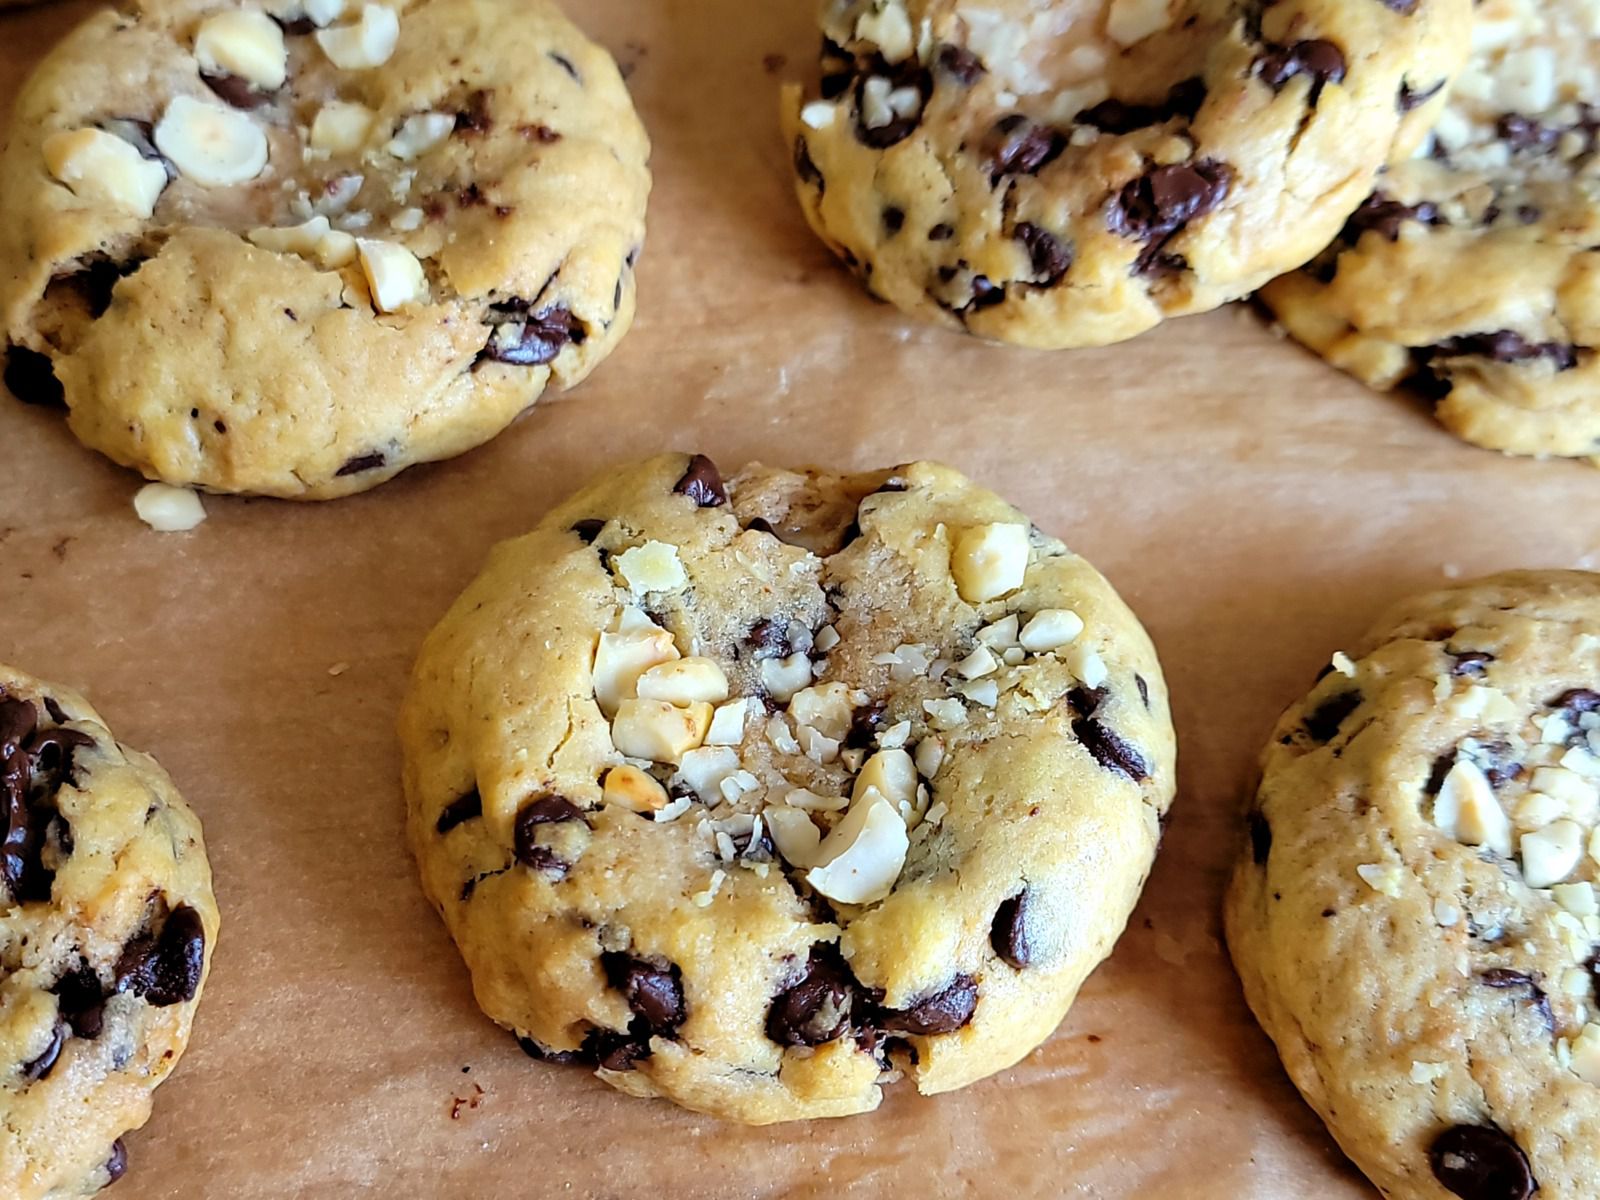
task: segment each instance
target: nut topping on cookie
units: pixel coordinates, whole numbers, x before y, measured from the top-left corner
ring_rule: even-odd
[[[329,59],[340,69],[361,70],[379,67],[390,59],[398,42],[399,22],[394,9],[378,4],[368,3],[363,5],[360,17],[355,24],[319,30],[314,36]]]
[[[227,74],[243,80],[260,91],[271,92],[282,86],[287,77],[287,54],[282,28],[263,12],[240,9],[217,13],[203,22],[195,36],[195,56],[203,72],[210,74]]]
[[[806,881],[821,894],[841,903],[862,904],[884,899],[892,890],[904,864],[910,844],[904,820],[886,798],[873,789],[853,802],[848,812],[822,842],[817,852],[817,865],[807,872]]]
[[[960,597],[973,605],[995,599],[1021,586],[1026,573],[1029,551],[1027,526],[1009,523],[994,523],[961,530],[956,536],[951,556],[951,570]]]
[[[605,803],[617,805],[638,813],[653,813],[665,807],[669,801],[668,793],[661,784],[645,772],[631,765],[623,765],[609,769],[604,778],[602,796]]]
[[[1433,818],[1435,825],[1464,844],[1485,846],[1497,854],[1508,855],[1512,853],[1512,834],[1509,821],[1488,780],[1481,769],[1468,760],[1460,759],[1451,767],[1435,799]]]
[[[364,145],[370,134],[375,117],[372,110],[360,103],[334,100],[322,106],[313,120],[309,135],[309,145],[316,152],[328,155],[344,155],[357,153]]]
[[[677,764],[686,752],[702,745],[711,720],[711,704],[699,702],[678,706],[665,701],[633,698],[620,701],[611,732],[613,743],[622,754],[655,762]]]
[[[726,675],[715,660],[697,656],[668,661],[648,668],[637,679],[636,694],[639,698],[661,700],[678,705],[687,705],[697,702],[719,704],[729,697],[729,684]]]
[[[51,174],[80,198],[110,205],[133,216],[149,218],[168,181],[167,171],[159,161],[145,158],[135,146],[111,133],[96,128],[53,133],[44,141],[43,152],[46,165]]]
[[[382,313],[394,312],[408,305],[426,303],[429,298],[429,287],[421,262],[410,250],[400,244],[377,239],[357,238],[356,242],[357,254],[371,293],[375,308]]]
[[[621,553],[616,559],[616,568],[634,595],[639,596],[652,592],[677,591],[687,586],[687,577],[676,547],[659,541],[652,540]]]
[[[429,112],[410,116],[406,118],[397,132],[385,146],[387,153],[402,160],[412,160],[441,144],[448,138],[454,129],[456,119],[452,113]]]
[[[355,261],[357,254],[357,241],[352,235],[332,228],[327,217],[318,215],[300,225],[283,228],[263,228],[250,231],[245,237],[253,244],[278,253],[290,253],[313,259],[322,267],[328,269],[340,267]]]
[[[181,175],[207,187],[233,186],[253,179],[261,173],[268,161],[268,144],[265,132],[248,117],[237,110],[179,95],[171,101],[153,133],[155,144]]]

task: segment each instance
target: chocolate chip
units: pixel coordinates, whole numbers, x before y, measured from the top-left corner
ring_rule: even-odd
[[[547,56],[553,61],[576,82],[582,85],[583,81],[578,69],[570,59],[552,50]]]
[[[935,60],[940,72],[962,86],[970,86],[975,83],[987,72],[979,57],[966,48],[952,44],[943,44],[938,49]]]
[[[722,478],[716,464],[708,457],[702,454],[695,454],[691,458],[683,475],[674,486],[673,491],[688,497],[700,508],[723,506],[729,501]]]
[[[1569,710],[1577,714],[1582,714],[1600,711],[1600,693],[1589,689],[1580,688],[1566,691],[1550,702],[1550,707]],[[4,739],[0,739],[2,745]]]
[[[517,861],[533,869],[554,872],[564,876],[572,865],[559,858],[549,847],[538,844],[536,837],[540,825],[584,820],[581,810],[563,797],[551,795],[529,801],[518,812],[513,827],[514,853]]]
[[[954,227],[947,223],[939,223],[931,227],[927,235],[929,241],[937,242],[951,239],[954,235]]]
[[[1486,672],[1487,665],[1495,661],[1495,656],[1489,653],[1480,651],[1459,651],[1447,650],[1446,653],[1455,660],[1451,665],[1450,673],[1455,676],[1482,678]]]
[[[622,1072],[632,1070],[637,1061],[651,1057],[651,1052],[648,1044],[650,1035],[642,1020],[636,1018],[634,1023],[638,1028],[637,1032],[631,1029],[627,1034],[606,1030],[596,1030],[585,1042],[585,1054],[591,1054],[599,1067],[606,1070]]]
[[[61,278],[62,283],[81,297],[91,317],[97,319],[109,309],[113,300],[115,286],[120,280],[136,273],[143,264],[143,258],[117,264],[104,257],[88,262],[76,272]]]
[[[1577,366],[1577,347],[1567,343],[1553,342],[1535,343],[1508,329],[1447,339],[1424,349],[1430,355],[1442,357],[1486,357],[1496,362],[1509,364],[1547,358],[1560,372]]]
[[[753,657],[757,660],[788,657],[793,653],[788,638],[788,624],[787,620],[763,618],[755,623],[745,637],[744,642],[753,648]]]
[[[1136,673],[1134,676],[1135,684],[1143,706],[1148,710],[1150,706],[1150,700],[1148,684],[1143,676]]]
[[[552,362],[568,344],[581,345],[586,340],[587,332],[581,320],[564,306],[553,306],[530,315],[526,301],[510,301],[492,306],[487,323],[495,327],[479,357],[516,366],[537,366]]]
[[[192,1000],[199,987],[204,967],[205,932],[198,911],[186,905],[180,905],[169,913],[158,934],[147,930],[129,941],[123,950],[115,969],[114,992],[131,992],[157,1007],[165,1007]]]
[[[825,191],[825,179],[810,154],[806,140],[802,137],[797,137],[794,149],[794,166],[797,176],[804,182],[811,183],[817,186],[819,193]]]
[[[881,1023],[885,1029],[917,1035],[933,1035],[951,1032],[964,1026],[971,1020],[977,1004],[978,990],[976,981],[972,976],[960,974],[946,988],[905,1010],[884,1010]]]
[[[480,88],[469,94],[461,109],[456,113],[453,131],[467,137],[480,136],[489,132],[494,124],[489,109],[489,92]]]
[[[1304,717],[1304,726],[1308,734],[1313,740],[1324,743],[1330,741],[1337,735],[1342,724],[1362,703],[1363,697],[1358,689],[1338,693],[1324,700]]]
[[[544,144],[554,144],[562,139],[562,134],[548,126],[541,123],[519,125],[517,131],[524,140]]]
[[[1377,232],[1391,243],[1398,240],[1404,222],[1412,220],[1428,225],[1438,224],[1439,220],[1438,209],[1430,202],[1424,201],[1410,207],[1392,199],[1380,192],[1375,192],[1367,197],[1347,221],[1339,236],[1342,242],[1353,246],[1368,229]]]
[[[971,297],[968,303],[961,311],[963,315],[970,310],[980,310],[1004,303],[1006,293],[1004,285],[994,285],[985,275],[975,275],[971,282]]]
[[[1408,16],[1412,14],[1419,0],[1379,0],[1384,6],[1401,15]]]
[[[19,345],[8,344],[3,378],[6,388],[21,402],[35,406],[59,408],[65,407],[64,389],[54,373],[52,360],[48,355]]]
[[[1326,84],[1340,82],[1346,75],[1346,63],[1343,54],[1335,44],[1324,39],[1313,39],[1294,43],[1288,46],[1273,46],[1265,50],[1256,60],[1254,68],[1258,77],[1275,91],[1281,91],[1294,77],[1305,76],[1311,80],[1307,103],[1315,107]]]
[[[441,811],[436,823],[436,832],[441,835],[449,832],[466,821],[481,818],[483,811],[481,793],[475,788],[450,803]]]
[[[1430,770],[1430,774],[1423,787],[1423,795],[1436,796],[1442,788],[1444,780],[1456,762],[1456,751],[1452,749],[1436,758]]]
[[[1135,264],[1135,270],[1144,271],[1161,262],[1159,248],[1188,223],[1215,210],[1227,195],[1233,176],[1231,168],[1213,159],[1190,164],[1177,164],[1155,167],[1123,187],[1107,209],[1107,225],[1111,232],[1147,244],[1147,249]]]
[[[803,976],[774,998],[766,1022],[767,1037],[783,1046],[817,1046],[838,1038],[849,1028],[858,986],[835,948],[820,945],[812,948]]]
[[[1527,1200],[1537,1189],[1526,1154],[1509,1134],[1493,1125],[1463,1125],[1451,1126],[1436,1137],[1428,1152],[1433,1175],[1445,1189],[1464,1200]]]
[[[257,90],[246,79],[227,73],[209,73],[202,71],[199,76],[209,89],[234,108],[252,110],[267,104],[271,98],[270,94]]]
[[[42,696],[42,702],[49,718],[59,724],[64,724],[70,719],[68,715],[58,702],[52,696]]]
[[[1445,86],[1445,80],[1441,80],[1429,87],[1418,91],[1411,88],[1408,82],[1403,81],[1398,92],[1397,105],[1400,113],[1409,113],[1424,104],[1438,94]]]
[[[1269,859],[1273,836],[1269,821],[1261,811],[1257,810],[1250,813],[1247,820],[1253,860],[1257,866],[1264,866]]]
[[[1105,687],[1090,688],[1079,685],[1069,689],[1066,695],[1067,704],[1074,713],[1083,717],[1093,716],[1109,697],[1109,692]]]
[[[1067,144],[1067,138],[1054,128],[1036,124],[1019,114],[1012,114],[998,121],[984,143],[983,152],[988,162],[992,183],[1006,175],[1033,175],[1060,155]]]
[[[68,1027],[64,1021],[57,1019],[52,1029],[50,1041],[39,1056],[21,1066],[21,1078],[26,1084],[46,1078],[50,1073],[59,1058],[69,1032]]]
[[[587,518],[575,522],[571,527],[571,532],[575,533],[586,544],[592,544],[602,531],[607,523],[604,519],[596,518]]]
[[[1542,152],[1550,149],[1559,141],[1562,134],[1561,129],[1544,125],[1536,119],[1514,113],[1501,115],[1496,124],[1496,133],[1515,152],[1534,150]]]
[[[602,952],[601,965],[611,986],[620,991],[634,1013],[645,1022],[652,1034],[667,1036],[673,1034],[685,1018],[685,1004],[679,968],[671,964],[663,968],[619,952]]]
[[[563,1065],[579,1064],[594,1061],[593,1055],[584,1048],[567,1051],[557,1051],[546,1048],[530,1037],[517,1036],[517,1043],[524,1053],[537,1061]]]
[[[346,477],[377,469],[386,465],[386,456],[381,452],[373,452],[366,454],[352,457],[343,464],[335,473],[336,477]]]
[[[906,139],[919,127],[931,88],[931,77],[928,72],[917,67],[913,58],[888,74],[887,82],[891,92],[913,87],[919,94],[916,111],[908,115],[894,114],[886,124],[874,127],[866,123],[865,89],[869,80],[886,78],[882,75],[863,75],[857,85],[855,101],[856,114],[855,131],[857,140],[868,147],[879,150],[888,149]]]
[[[1073,263],[1073,251],[1056,236],[1035,224],[1021,221],[1016,227],[1013,235],[1028,251],[1036,282],[1045,287],[1056,285],[1067,272]]]
[[[898,233],[903,228],[905,221],[905,211],[897,206],[887,206],[882,211],[882,220],[885,231],[891,236]]]
[[[20,698],[0,695],[0,760],[9,759],[23,748],[36,729],[37,723],[37,710],[33,704]]]
[[[51,988],[57,999],[59,1013],[67,1022],[75,1037],[95,1039],[102,1031],[105,990],[95,970],[85,962],[80,961],[77,966],[63,974]]]
[[[1119,773],[1139,783],[1149,778],[1149,768],[1139,753],[1118,735],[1094,717],[1079,717],[1072,722],[1072,729],[1078,740],[1095,759],[1103,769]]]
[[[1031,964],[1035,951],[1029,919],[1031,891],[1026,889],[1002,901],[991,924],[990,943],[996,954],[1009,965],[1020,970]]]
[[[1204,81],[1198,77],[1183,81],[1173,87],[1163,103],[1150,105],[1126,103],[1116,99],[1108,99],[1078,113],[1075,119],[1076,123],[1089,126],[1108,134],[1121,135],[1164,123],[1175,118],[1193,119],[1206,96]]]
[[[871,747],[885,718],[886,706],[885,701],[875,701],[853,710],[850,726],[845,738],[845,747],[862,749]]]
[[[116,1182],[122,1178],[126,1172],[128,1163],[126,1148],[122,1140],[118,1138],[113,1144],[105,1168],[107,1176],[107,1186]]]

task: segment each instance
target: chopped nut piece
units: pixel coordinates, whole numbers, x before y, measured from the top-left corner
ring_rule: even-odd
[[[1509,855],[1513,849],[1510,823],[1483,771],[1463,757],[1458,760],[1447,774],[1434,801],[1433,810],[1434,825],[1464,844],[1485,846],[1497,854]]]
[[[168,181],[166,170],[159,161],[145,159],[132,144],[98,128],[55,132],[45,139],[43,153],[46,167],[55,178],[82,200],[107,204],[131,215],[148,219]]]
[[[398,131],[385,146],[386,151],[392,156],[405,160],[415,159],[446,140],[454,129],[455,118],[452,114],[431,112],[407,117]]]
[[[1074,644],[1066,656],[1067,664],[1073,675],[1089,688],[1098,688],[1107,678],[1109,673],[1100,655],[1093,648],[1083,644]]]
[[[966,723],[967,719],[966,709],[960,700],[952,698],[941,700],[924,700],[922,707],[929,717],[930,723],[935,729],[946,732],[960,727]]]
[[[740,770],[737,752],[729,747],[703,747],[685,752],[673,781],[691,788],[705,804],[714,806],[722,797],[722,783]]]
[[[309,143],[313,150],[328,154],[353,154],[362,148],[370,135],[375,116],[372,110],[357,102],[332,101],[322,107],[314,118],[309,135]]]
[[[804,754],[812,760],[820,764],[832,762],[838,757],[841,741],[826,736],[809,726],[799,725],[796,731],[796,739]]]
[[[760,674],[763,686],[767,693],[780,703],[786,703],[798,692],[812,682],[812,664],[805,653],[797,652],[784,659],[765,659],[760,662]]]
[[[980,644],[973,652],[953,666],[953,671],[964,679],[970,680],[991,674],[999,668],[1000,662],[988,647]]]
[[[1600,908],[1593,885],[1587,881],[1568,884],[1557,884],[1552,887],[1552,896],[1561,908],[1577,917],[1595,916],[1600,914]]]
[[[615,560],[617,570],[635,596],[657,591],[678,591],[687,586],[687,576],[675,546],[652,540],[621,553]]]
[[[998,703],[999,695],[998,683],[992,679],[980,679],[958,686],[953,690],[971,702],[987,708],[993,708]]]
[[[1414,1060],[1411,1067],[1410,1076],[1412,1082],[1419,1084],[1429,1084],[1443,1077],[1449,1073],[1450,1068],[1448,1063],[1432,1063]]]
[[[820,130],[831,127],[836,115],[836,108],[831,102],[824,100],[817,100],[805,104],[801,110],[801,120],[809,129]]]
[[[719,746],[723,745],[734,746],[740,744],[743,740],[748,700],[742,698],[716,707],[706,738],[706,744]]]
[[[349,70],[371,69],[380,66],[392,56],[398,40],[399,25],[397,16],[393,9],[381,5],[369,3],[363,6],[359,20],[354,24],[319,30],[314,36],[330,61],[339,68]]]
[[[181,95],[172,99],[154,130],[153,139],[157,147],[183,176],[207,187],[231,186],[256,178],[268,162],[268,144],[265,132],[243,113],[231,108]]]
[[[662,701],[633,698],[621,701],[612,725],[612,740],[619,752],[630,757],[677,765],[687,752],[702,745],[711,717],[711,706],[703,702],[681,707]]]
[[[1344,651],[1336,651],[1330,661],[1332,669],[1349,678],[1355,678],[1358,673],[1356,665]]]
[[[1113,40],[1126,48],[1167,27],[1170,22],[1167,0],[1112,0],[1106,19],[1106,33]]]
[[[701,701],[717,704],[727,699],[729,692],[728,680],[720,665],[710,658],[694,656],[667,661],[646,670],[637,678],[636,695],[641,698],[662,700],[681,705]]]
[[[625,609],[617,631],[602,633],[598,642],[593,670],[594,694],[603,713],[608,717],[614,716],[622,700],[637,697],[637,682],[645,671],[657,665],[677,660],[680,656],[670,632],[655,625],[646,616],[642,627],[628,616],[639,610]]]
[[[822,835],[809,816],[797,807],[767,807],[762,814],[774,845],[780,856],[792,865],[804,869],[816,864]]]
[[[1588,1022],[1571,1045],[1570,1069],[1588,1084],[1600,1086],[1600,1024]]]
[[[727,876],[725,871],[719,868],[712,872],[706,890],[692,894],[691,900],[698,907],[708,907],[714,900]]]
[[[224,10],[206,19],[198,29],[195,42],[195,56],[202,70],[212,74],[224,73],[239,78],[264,91],[274,91],[283,85],[287,76],[287,54],[282,28],[265,13],[247,9]]]
[[[820,653],[826,653],[838,645],[842,639],[832,625],[826,625],[817,631],[814,641],[814,648]]]
[[[807,811],[819,811],[826,812],[841,811],[848,807],[849,800],[842,796],[822,796],[804,788],[792,788],[784,795],[784,803],[789,806]]]
[[[637,813],[653,813],[665,808],[669,802],[668,792],[657,780],[631,764],[611,768],[604,777],[602,785],[602,798],[605,803],[619,806]]]
[[[874,791],[892,803],[910,802],[915,799],[918,777],[912,756],[902,749],[884,749],[869,757],[856,778],[852,790],[852,799],[858,802],[865,798],[870,791]]]
[[[429,287],[421,262],[409,249],[396,243],[375,239],[357,238],[357,253],[377,311],[393,312],[412,304],[425,303],[429,298]]]
[[[148,483],[136,493],[133,501],[135,510],[141,520],[158,532],[186,532],[198,526],[207,517],[200,498],[194,491],[158,483]]]
[[[1456,906],[1439,898],[1433,902],[1433,913],[1436,921],[1441,927],[1450,928],[1459,923],[1462,915],[1461,910]]]
[[[1029,554],[1028,527],[1024,524],[994,523],[965,529],[957,534],[951,556],[951,568],[959,596],[969,603],[976,604],[997,598],[1021,586],[1025,577]]]
[[[856,39],[876,44],[886,62],[896,63],[910,57],[914,48],[913,32],[909,16],[903,6],[896,4],[881,5],[877,12],[870,8],[857,20],[855,31]]]
[[[942,739],[935,737],[925,737],[918,743],[914,755],[914,762],[918,773],[925,779],[934,779],[945,758],[946,750]]]
[[[800,754],[800,748],[782,714],[774,714],[768,720],[766,726],[766,738],[781,753],[796,755]]]
[[[911,724],[909,720],[902,720],[881,731],[877,739],[878,744],[881,749],[893,749],[903,747],[909,738],[911,730]]]
[[[903,867],[910,844],[905,823],[893,805],[874,790],[856,802],[822,842],[817,851],[817,864],[806,873],[806,880],[817,892],[840,903],[863,904],[881,900],[890,893]]]
[[[1580,826],[1569,820],[1560,820],[1553,823],[1540,830],[1523,835],[1520,841],[1520,856],[1525,883],[1534,888],[1548,887],[1565,879],[1575,869],[1583,854],[1583,832]]]
[[[981,629],[977,635],[977,641],[995,650],[1006,650],[1019,645],[1019,616],[1012,614]]]
[[[1401,881],[1404,875],[1398,867],[1390,866],[1386,867],[1378,864],[1359,864],[1356,868],[1357,874],[1374,890],[1392,897],[1398,897],[1401,893]]]
[[[1077,613],[1066,609],[1046,609],[1038,612],[1030,619],[1017,638],[1024,650],[1039,653],[1054,650],[1075,640],[1083,631],[1084,623]]]
[[[314,259],[324,268],[336,268],[354,261],[356,254],[356,240],[352,235],[332,229],[326,217],[318,215],[300,225],[283,228],[261,228],[250,231],[246,236],[252,244],[277,253],[290,253]]]
[[[794,693],[789,700],[789,714],[800,726],[808,726],[827,737],[836,740],[842,740],[851,728],[853,710],[848,687],[839,681],[824,684],[806,687]]]

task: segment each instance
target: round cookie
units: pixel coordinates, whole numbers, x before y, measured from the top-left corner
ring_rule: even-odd
[[[121,1136],[149,1119],[154,1091],[172,1071],[186,1048],[219,923],[199,822],[154,759],[119,746],[84,699],[0,665],[0,797],[6,810],[0,854],[0,1173],[13,1200],[87,1195],[121,1177],[129,1163]]]
[[[1290,334],[1337,366],[1379,390],[1412,384],[1433,402],[1440,422],[1469,442],[1510,453],[1600,458],[1600,368],[1591,349],[1600,334],[1600,111],[1600,6],[1589,0],[1483,0],[1476,9],[1474,58],[1451,92],[1427,155],[1392,168],[1328,249],[1304,269],[1264,287],[1261,297]]]
[[[1359,203],[1385,159],[1410,152],[1439,108],[1443,86],[1467,53],[1468,0],[1104,0],[1081,6],[1050,0],[834,0],[824,6],[823,99],[809,102],[792,86],[783,101],[802,205],[814,228],[879,297],[913,313],[993,339],[1049,348],[1105,344],[1134,336],[1168,317],[1204,311],[1245,294],[1321,250]]]
[[[1146,633],[1100,575],[1005,502],[946,467],[922,463],[854,477],[749,466],[725,483],[708,458],[667,455],[608,473],[551,512],[533,533],[502,545],[423,646],[401,720],[409,835],[425,886],[467,962],[479,1004],[536,1058],[589,1064],[613,1087],[753,1124],[869,1111],[901,1071],[925,1094],[955,1089],[1014,1063],[1048,1036],[1122,929],[1149,870],[1174,785],[1174,740],[1160,668]]]
[[[454,456],[493,437],[546,389],[575,385],[611,351],[631,323],[648,188],[648,143],[615,64],[545,0],[256,0],[135,0],[91,17],[46,59],[18,98],[0,174],[0,316],[9,345],[5,381],[23,400],[66,403],[72,430],[87,444],[157,480],[218,490],[320,500],[368,489],[414,463]]]
[[[1528,1200],[1576,1200],[1600,1194],[1600,1001],[1595,970],[1600,923],[1595,887],[1600,873],[1600,639],[1600,576],[1576,571],[1509,572],[1401,602],[1282,717],[1263,756],[1261,783],[1226,904],[1227,938],[1251,1008],[1275,1043],[1291,1078],[1352,1159],[1393,1200]]]

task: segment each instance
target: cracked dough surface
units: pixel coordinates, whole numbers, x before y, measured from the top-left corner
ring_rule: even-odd
[[[990,338],[1039,347],[1098,345],[1132,337],[1168,317],[1215,308],[1307,260],[1335,235],[1387,159],[1410,153],[1440,108],[1442,86],[1466,55],[1470,6],[1463,0],[1293,0],[1269,5],[1228,0],[1125,0],[1086,4],[1016,0],[828,0],[823,5],[823,100],[808,101],[795,86],[784,97],[785,127],[794,148],[799,198],[813,227],[877,295],[913,313]]]
[[[130,1168],[121,1136],[149,1119],[154,1091],[176,1067],[189,1039],[219,922],[200,825],[155,760],[119,745],[84,698],[0,665],[0,798],[4,803],[4,843],[0,850],[0,1176],[14,1200],[90,1195]]]
[[[1600,1007],[1593,967],[1600,920],[1595,901],[1600,796],[1600,576],[1577,571],[1509,572],[1400,603],[1282,717],[1262,758],[1262,779],[1226,905],[1227,940],[1251,1005],[1294,1081],[1346,1151],[1387,1196],[1408,1200],[1527,1200],[1577,1200],[1600,1191]]]
[[[479,1004],[536,1058],[584,1062],[615,1088],[754,1124],[875,1109],[884,1083],[908,1072],[924,1093],[954,1089],[1014,1063],[1050,1034],[1121,930],[1147,875],[1174,786],[1174,741],[1160,669],[1147,635],[1100,574],[1000,498],[945,467],[922,463],[855,477],[748,466],[724,483],[709,459],[669,454],[605,474],[551,512],[532,533],[502,545],[422,647],[401,719],[409,834],[425,887],[468,964]],[[604,634],[667,641],[676,662],[710,661],[727,685],[705,745],[674,762],[625,758],[618,747],[625,703],[603,682],[617,725],[597,696],[597,652]],[[788,855],[773,810],[830,837],[876,767],[894,759],[906,769],[897,785],[880,773],[905,855],[878,900],[832,901]],[[970,603],[952,577],[967,531],[1004,525],[1015,571],[1005,592]],[[636,811],[612,785],[632,771],[665,807]],[[1028,622],[1044,610],[1059,614],[1048,639]]]
[[[17,101],[0,171],[0,316],[10,346],[6,382],[26,400],[66,402],[71,428],[84,443],[154,479],[217,490],[319,500],[365,490],[414,463],[454,456],[493,437],[547,388],[576,385],[616,346],[634,316],[634,262],[644,237],[648,142],[614,62],[545,0],[405,0],[396,4],[399,37],[389,58],[369,69],[335,68],[305,18],[287,24],[287,82],[269,93],[232,79],[217,92],[201,77],[194,40],[207,19],[236,6],[216,0],[141,0],[92,16],[44,61]],[[253,106],[231,110],[267,135],[268,163],[253,180],[205,187],[176,166],[149,218],[76,194],[46,170],[45,146],[52,134],[102,127],[156,155],[148,137],[175,97],[226,107],[225,94]],[[330,267],[314,254],[262,248],[248,234],[315,220],[421,260],[422,291],[381,313],[360,261]],[[309,138],[317,117],[331,101],[362,105],[372,115],[366,133],[331,150]],[[439,120],[441,140],[413,137],[403,157],[390,142],[409,119]]]

